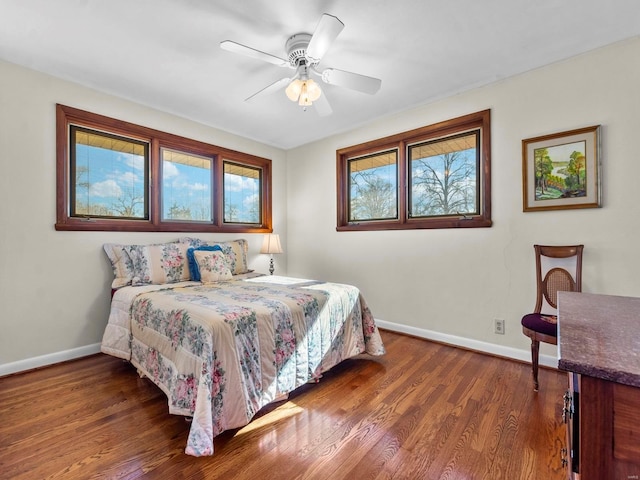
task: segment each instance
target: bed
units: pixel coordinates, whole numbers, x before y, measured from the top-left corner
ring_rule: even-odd
[[[136,246],[145,249],[146,280],[140,281],[140,262],[136,263],[136,252],[128,246],[105,247],[114,268],[115,279],[110,314],[101,345],[102,352],[130,361],[140,373],[155,383],[167,396],[170,413],[192,417],[185,453],[196,456],[213,455],[214,437],[224,431],[245,426],[262,407],[280,398],[304,384],[317,379],[325,372],[345,359],[364,353],[382,356],[384,347],[370,310],[356,287],[337,283],[256,274],[248,271],[240,259],[228,250],[212,250],[210,245],[185,241],[156,248]],[[192,280],[194,273],[174,272],[168,280],[165,272],[180,265],[186,269],[190,258],[201,267],[199,281]],[[164,258],[164,277],[157,281],[158,273],[153,271],[154,258]],[[129,263],[118,272],[111,254],[118,249],[121,255],[117,261]],[[217,267],[211,267],[212,262],[222,259]],[[124,269],[127,279],[118,278]],[[207,258],[209,265],[197,260]]]

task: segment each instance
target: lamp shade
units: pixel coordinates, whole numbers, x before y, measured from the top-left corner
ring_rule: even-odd
[[[289,84],[285,91],[286,95],[291,101],[298,102],[299,105],[304,106],[311,106],[313,101],[316,101],[322,93],[322,91],[317,83],[311,79],[305,78],[304,80],[296,79]]]
[[[296,102],[299,98],[302,90],[303,82],[298,79],[296,79],[290,83],[286,89],[285,92],[288,98],[292,101]]]
[[[310,79],[306,81],[306,88],[309,99],[311,102],[318,100],[322,93],[322,91],[319,86],[314,80]]]
[[[264,237],[263,243],[261,248],[260,253],[265,254],[279,254],[283,252],[280,242],[279,235],[277,234],[266,234]]]

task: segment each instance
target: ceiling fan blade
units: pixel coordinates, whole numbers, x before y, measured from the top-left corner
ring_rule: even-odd
[[[258,97],[268,95],[273,93],[287,86],[295,77],[293,78],[283,78],[273,83],[254,94],[244,100],[248,102]]]
[[[319,62],[331,45],[335,39],[340,33],[344,27],[344,24],[336,17],[325,13],[322,16],[313,34],[306,51],[306,56],[316,62]]]
[[[229,40],[226,40],[220,43],[220,47],[224,50],[243,55],[256,59],[268,62],[281,67],[289,67],[290,65],[288,61],[284,59],[275,56]]]
[[[313,106],[314,106],[319,116],[327,116],[332,113],[332,109],[328,101],[326,94],[323,92],[319,98],[313,102]]]
[[[374,94],[381,88],[381,80],[376,78],[336,69],[330,68],[322,71],[322,80],[326,83],[343,87],[369,94]]]

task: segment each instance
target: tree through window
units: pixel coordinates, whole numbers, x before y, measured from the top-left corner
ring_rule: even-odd
[[[491,227],[490,202],[490,111],[487,110],[337,151],[338,199],[338,231],[359,230],[434,228]],[[579,173],[581,163],[576,157],[573,169]]]
[[[414,218],[421,217],[459,215],[477,215],[479,211],[479,178],[478,174],[480,130],[473,132],[423,143],[409,147],[410,177],[410,216]]]
[[[70,205],[71,215],[75,217],[83,217],[135,219],[148,219],[148,181],[149,147],[148,143],[74,126],[70,126],[71,147],[71,200]]]
[[[349,219],[353,222],[364,220],[384,220],[397,218],[397,154],[395,150],[375,154],[349,160],[348,165],[349,172],[350,192]]]

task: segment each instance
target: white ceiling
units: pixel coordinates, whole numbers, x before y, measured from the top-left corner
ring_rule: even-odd
[[[292,148],[353,128],[379,118],[576,55],[624,39],[640,35],[640,1],[634,0],[263,0],[0,0],[0,59],[52,75],[284,149]],[[346,25],[319,65],[351,71],[382,79],[382,89],[372,96],[331,85],[320,84],[334,111],[329,117],[319,117],[312,107],[307,112],[286,98],[283,90],[248,103],[244,99],[292,71],[219,49],[220,42],[228,39],[283,57],[285,40],[292,34],[302,32],[313,33],[323,12],[336,16]]]

